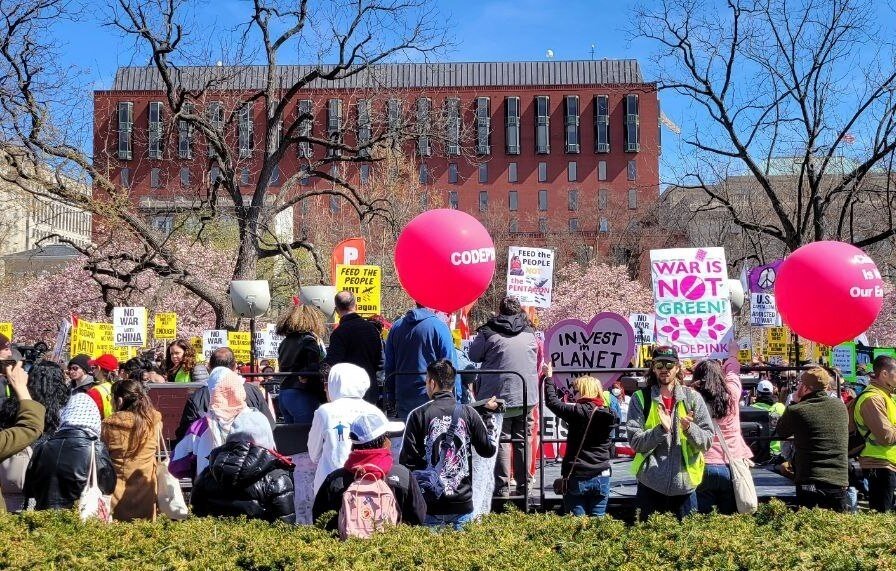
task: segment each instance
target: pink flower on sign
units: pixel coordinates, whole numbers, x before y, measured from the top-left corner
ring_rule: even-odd
[[[720,333],[726,329],[726,326],[723,324],[718,322],[715,316],[711,316],[707,322],[707,329],[709,337],[714,340],[718,340],[721,338]]]
[[[707,253],[706,251],[702,249],[698,249],[696,253],[695,258],[697,261],[704,261],[706,257]]]
[[[676,317],[669,317],[668,324],[662,327],[661,330],[663,332],[670,335],[670,339],[677,342],[680,336],[680,331],[681,325]]]

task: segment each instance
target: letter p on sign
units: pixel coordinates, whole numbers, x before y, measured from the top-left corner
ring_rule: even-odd
[[[351,246],[343,246],[343,256],[344,264],[350,265],[359,260],[360,254],[358,248]]]

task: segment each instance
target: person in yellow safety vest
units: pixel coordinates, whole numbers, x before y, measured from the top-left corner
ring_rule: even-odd
[[[757,385],[756,391],[757,395],[757,400],[751,405],[755,408],[769,412],[770,417],[769,428],[769,432],[773,433],[776,428],[777,421],[784,412],[786,408],[784,404],[777,401],[774,394],[774,385],[768,380],[762,380]],[[777,440],[772,440],[769,445],[770,452],[773,458],[781,455],[781,441]]]
[[[97,384],[86,393],[94,402],[98,407],[101,419],[105,419],[114,413],[112,398],[112,386],[119,368],[119,364],[117,358],[110,354],[104,354],[96,359],[90,361],[89,365],[94,368],[94,374]]]
[[[626,426],[630,444],[636,453],[632,467],[638,481],[636,499],[642,521],[655,512],[672,513],[679,519],[697,510],[696,490],[703,478],[705,463],[703,453],[710,448],[714,435],[713,425],[706,405],[699,393],[683,385],[683,375],[676,348],[658,345],[652,352],[652,363],[647,376],[648,386],[635,392],[630,401]]]
[[[873,361],[873,372],[870,384],[859,396],[853,410],[853,419],[858,431],[864,438],[866,444],[859,456],[859,463],[868,482],[869,500],[869,507],[875,511],[884,512],[896,511],[894,507],[894,491],[896,491],[896,404],[892,397],[896,389],[896,361],[893,357],[881,355]]]

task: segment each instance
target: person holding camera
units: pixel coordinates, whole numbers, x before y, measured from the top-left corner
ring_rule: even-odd
[[[21,451],[36,441],[43,434],[45,419],[45,407],[32,399],[27,386],[28,380],[28,375],[23,368],[22,362],[18,361],[13,365],[8,364],[9,357],[5,357],[4,373],[12,392],[18,400],[19,404],[13,425],[0,431],[0,458],[8,458]],[[6,504],[0,494],[0,511],[6,511]]]
[[[600,380],[590,376],[585,376],[574,379],[571,384],[577,399],[573,402],[563,402],[558,395],[556,387],[552,379],[552,367],[546,363],[544,370],[545,406],[568,425],[567,445],[561,468],[561,478],[554,482],[555,493],[562,494],[567,513],[578,516],[604,516],[609,498],[611,474],[610,457],[613,444],[611,440],[612,430],[617,421],[617,417],[610,407],[610,394],[603,390]]]

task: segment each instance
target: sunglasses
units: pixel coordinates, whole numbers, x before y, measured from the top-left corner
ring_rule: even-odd
[[[660,369],[673,370],[677,365],[677,363],[669,362],[657,362],[653,364],[654,369]]]

